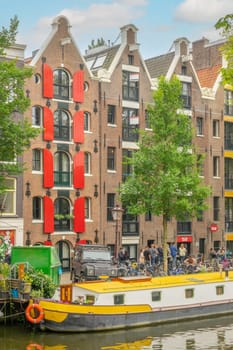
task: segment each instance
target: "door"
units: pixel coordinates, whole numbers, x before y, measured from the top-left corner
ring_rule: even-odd
[[[57,241],[56,247],[58,254],[59,257],[62,265],[62,271],[65,272],[70,271],[70,247],[67,241],[62,240],[58,242]]]

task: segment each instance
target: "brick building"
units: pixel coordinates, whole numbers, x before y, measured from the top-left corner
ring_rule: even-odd
[[[112,209],[119,203],[118,190],[120,183],[133,172],[123,161],[124,155],[131,156],[137,148],[138,135],[135,131],[149,128],[147,117],[147,106],[153,102],[152,94],[156,87],[159,76],[164,75],[169,79],[175,73],[183,84],[182,95],[185,111],[192,120],[196,134],[193,141],[200,153],[206,155],[201,175],[206,184],[212,186],[212,195],[208,201],[209,207],[199,220],[187,218],[185,222],[169,221],[168,242],[185,243],[192,254],[203,253],[207,256],[211,247],[219,248],[224,245],[233,248],[231,244],[233,228],[232,221],[233,194],[232,169],[232,106],[233,94],[230,88],[224,89],[220,82],[220,69],[224,63],[219,51],[222,41],[211,43],[205,38],[191,44],[186,37],[174,41],[172,49],[164,55],[144,60],[140,53],[140,47],[137,41],[137,28],[131,24],[125,26],[120,29],[120,40],[117,44],[98,47],[85,52],[84,56],[80,53],[75,40],[72,36],[68,20],[62,16],[53,20],[51,33],[38,51],[25,62],[34,68],[34,75],[27,83],[31,105],[25,116],[31,119],[33,125],[42,131],[40,136],[32,143],[31,148],[23,157],[28,166],[24,176],[24,183],[30,191],[30,195],[24,195],[23,201],[24,221],[24,235],[23,244],[52,244],[57,247],[64,269],[69,269],[72,250],[75,244],[84,241],[109,245],[113,253],[121,246],[127,249],[131,258],[137,258],[140,248],[153,242],[161,243],[162,227],[161,219],[149,214],[134,216],[128,214],[125,207],[121,221],[113,221]]]

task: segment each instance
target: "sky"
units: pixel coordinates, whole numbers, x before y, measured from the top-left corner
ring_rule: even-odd
[[[26,1],[26,4],[19,0],[0,0],[1,9],[0,16],[0,30],[4,27],[9,28],[10,19],[16,15],[19,20],[19,25],[17,39],[17,43],[27,45],[25,53],[26,57],[30,56],[33,50],[39,49],[50,33],[52,28],[51,24],[55,17],[59,15],[63,15],[67,17],[71,26],[71,32],[77,46],[83,55],[93,39],[103,38],[109,44],[119,43],[119,35],[121,27],[128,24],[133,24],[138,28],[137,37],[137,41],[140,45],[140,52],[144,59],[160,55],[169,52],[175,39],[182,37],[186,37],[190,42],[198,40],[205,36],[211,41],[218,40],[220,37],[214,26],[218,19],[230,13],[233,13],[233,0],[50,0]]]

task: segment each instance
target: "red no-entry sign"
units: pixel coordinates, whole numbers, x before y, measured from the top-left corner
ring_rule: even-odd
[[[219,229],[217,224],[213,223],[212,223],[209,228],[210,228],[211,233],[214,233],[218,231]]]

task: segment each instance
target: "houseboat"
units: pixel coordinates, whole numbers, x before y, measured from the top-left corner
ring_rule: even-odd
[[[112,280],[103,280],[75,283],[60,286],[59,295],[55,294],[53,298],[49,300],[44,299],[32,300],[26,309],[26,317],[29,322],[39,325],[41,330],[48,330],[58,332],[85,332],[102,331],[161,324],[200,318],[214,317],[218,315],[227,315],[233,313],[233,270],[224,272],[214,272],[173,276],[155,277],[140,276],[122,277]]]

